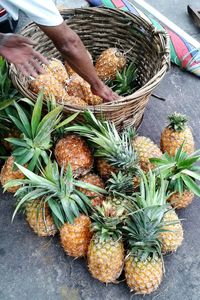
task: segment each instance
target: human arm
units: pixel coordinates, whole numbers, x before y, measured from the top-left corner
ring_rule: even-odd
[[[36,77],[39,73],[43,73],[44,71],[42,67],[41,66],[41,62],[45,64],[48,64],[48,62],[40,53],[35,51],[32,47],[32,45],[34,45],[33,41],[25,37],[15,34],[6,34],[0,33],[0,55],[4,57],[6,59],[11,63],[15,64],[16,67],[26,76],[30,76]]]
[[[101,97],[106,101],[112,101],[118,99],[118,95],[114,92],[100,80],[86,50],[86,49],[78,35],[72,30],[63,22],[63,23],[57,26],[46,26],[38,25],[41,29],[53,42],[56,47],[63,57],[76,72],[88,82],[90,83],[91,87],[93,93]]]

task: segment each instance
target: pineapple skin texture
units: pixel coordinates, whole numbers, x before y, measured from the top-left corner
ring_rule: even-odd
[[[149,294],[155,291],[161,283],[163,275],[163,267],[161,259],[148,259],[145,261],[141,261],[136,258],[132,257],[134,256],[130,256],[126,259],[125,264],[125,275],[127,283],[132,292],[133,291],[137,294]]]
[[[161,158],[162,154],[162,153],[158,146],[152,141],[148,138],[143,136],[137,136],[133,141],[133,146],[136,151],[138,155],[140,165],[141,169],[145,172],[148,172],[150,168],[151,169],[155,168],[155,165],[151,163],[150,163],[149,159],[152,158]]]
[[[49,64],[49,65],[44,67],[47,72],[48,73],[52,74],[57,81],[62,84],[65,84],[66,80],[70,79],[69,78],[69,76],[65,68],[65,67],[60,60],[56,59],[52,59]]]
[[[88,256],[87,254],[88,262],[88,267],[93,277],[97,279],[102,282],[106,283],[115,282],[120,275],[122,271],[124,263],[124,247],[122,241],[117,241],[109,240],[105,242],[100,242],[98,238],[93,238],[90,243],[88,250]]]
[[[112,172],[115,173],[118,171],[117,168],[114,167],[105,160],[100,158],[98,159],[97,160],[97,170],[101,178],[105,179],[106,180],[110,178]]]
[[[1,173],[1,182],[2,186],[10,180],[23,179],[25,178],[24,174],[19,170],[13,170],[14,164],[14,157],[12,156],[10,156],[6,161],[2,168]],[[11,187],[7,189],[7,192],[14,193],[18,190],[20,186],[14,186],[16,187]]]
[[[74,74],[70,79],[66,87],[67,93],[72,96],[81,98],[82,99],[89,105],[98,105],[102,103],[103,101],[103,99],[101,97],[97,96],[92,93],[90,84],[87,82],[77,74]]]
[[[60,167],[64,167],[65,171],[69,163],[71,164],[72,169],[75,176],[79,176],[87,174],[91,169],[93,165],[93,157],[91,151],[88,146],[85,140],[79,136],[77,135],[71,134],[59,140],[55,147],[55,151],[54,151],[57,162],[58,163]]]
[[[171,129],[167,128],[164,129],[161,135],[161,140],[160,142],[161,150],[164,152],[162,153],[167,152],[169,155],[174,156],[179,147],[184,143],[183,147],[183,151],[187,153],[187,154],[191,154],[195,149],[194,141],[192,133],[189,127],[186,127],[185,130],[181,131],[175,131]]]
[[[99,195],[99,194],[92,191],[87,190],[82,188],[79,188],[80,191],[86,195],[86,196],[91,197],[92,206],[101,206],[102,202],[106,199],[105,198],[103,195]],[[102,180],[98,175],[94,174],[88,174],[83,177],[80,178],[80,180],[86,183],[89,183],[94,185],[103,189],[105,188],[105,186]]]
[[[61,244],[64,249],[64,250],[69,256],[76,257],[83,257],[87,255],[88,246],[92,237],[92,234],[90,228],[91,223],[90,218],[84,215],[81,215],[81,216],[75,219],[73,224],[66,223],[61,227],[60,232]]]
[[[30,82],[30,88],[33,92],[37,94],[43,89],[44,93],[44,95],[48,97],[48,96],[53,95],[55,96],[56,100],[61,101],[66,98],[67,94],[64,88],[60,82],[51,74],[45,73],[46,74],[41,74],[35,79]]]
[[[98,58],[95,65],[96,71],[101,80],[105,81],[106,80],[115,79],[117,71],[121,71],[124,66],[125,68],[126,63],[126,59],[124,55],[116,48],[110,48],[105,50],[104,50]]]
[[[190,192],[192,191],[185,190],[181,195],[179,192],[176,192],[170,196],[167,200],[174,208],[179,209],[187,207],[190,203],[192,203],[194,197],[194,193]]]
[[[67,105],[77,106],[86,107],[87,105],[87,104],[83,99],[73,96],[71,96],[67,95],[62,104]]]
[[[173,252],[175,252],[179,246],[181,246],[183,239],[183,228],[181,224],[181,222],[178,223],[173,225],[164,226],[163,229],[169,230],[169,232],[161,232],[160,234],[160,238],[162,242],[162,253]],[[175,211],[171,210],[167,212],[166,212],[164,216],[163,221],[166,222],[178,221],[179,219]]]
[[[57,229],[55,225],[48,206],[47,203],[43,204],[39,209],[39,212],[38,210],[38,206],[40,205],[38,201],[34,201],[34,202],[27,205],[26,208],[26,219],[29,225],[32,229],[38,236],[42,236],[44,237],[49,236],[53,236],[57,233]]]

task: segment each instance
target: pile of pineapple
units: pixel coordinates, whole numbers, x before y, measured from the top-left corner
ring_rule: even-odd
[[[84,108],[89,105],[93,106],[102,104],[103,100],[101,97],[97,96],[92,93],[90,84],[87,82],[73,70],[67,62],[62,63],[60,60],[53,58],[50,61],[48,66],[43,66],[46,72],[31,80],[29,83],[30,90],[37,94],[43,89],[44,93],[47,97],[53,94],[59,104],[70,105]],[[118,48],[108,48],[102,52],[96,61],[95,66],[96,71],[100,79],[102,80],[120,95],[124,95],[132,93],[134,88],[134,79],[136,76],[136,70],[133,64],[134,63],[128,64],[125,54],[121,52]],[[93,63],[92,55],[88,52],[89,57]],[[126,68],[126,62],[128,65]]]
[[[200,169],[197,163],[200,159],[199,151],[194,152],[194,141],[191,130],[187,125],[187,118],[183,115],[175,113],[169,117],[169,123],[162,133],[161,138],[161,149],[147,137],[137,135],[133,128],[129,128],[120,133],[116,129],[115,125],[109,121],[97,119],[89,110],[84,112],[84,121],[76,121],[77,113],[65,119],[62,115],[62,109],[53,98],[49,102],[48,111],[43,115],[44,95],[40,93],[34,106],[28,99],[25,103],[15,101],[6,117],[8,122],[15,124],[17,131],[17,135],[4,138],[10,145],[11,153],[1,170],[1,182],[5,191],[14,193],[16,206],[13,217],[21,210],[25,212],[25,217],[29,225],[38,236],[49,236],[60,235],[60,242],[65,252],[72,257],[85,257],[88,265],[88,269],[92,276],[103,283],[115,283],[124,276],[131,291],[140,294],[149,294],[158,288],[163,278],[164,266],[163,255],[170,252],[175,252],[183,240],[183,227],[174,209],[186,207],[192,200],[195,194],[200,197],[200,188],[196,181],[200,179]]]

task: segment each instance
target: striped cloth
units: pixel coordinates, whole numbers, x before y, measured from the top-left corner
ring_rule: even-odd
[[[158,29],[161,30],[165,29],[168,33],[170,37],[170,43],[171,61],[183,69],[188,71],[194,74],[200,78],[200,50],[197,49],[186,40],[182,37],[168,28],[163,26],[156,20],[146,14],[143,13],[127,0],[87,0],[91,6],[103,6],[111,8],[116,8],[121,9],[125,11],[128,11],[138,16],[140,16],[149,21]]]

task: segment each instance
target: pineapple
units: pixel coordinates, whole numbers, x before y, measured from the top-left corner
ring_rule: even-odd
[[[159,238],[159,233],[162,222],[161,222],[166,206],[151,207],[147,207],[146,209],[140,209],[130,214],[129,218],[126,220],[126,224],[124,227],[129,249],[125,261],[125,275],[126,281],[128,285],[131,290],[138,294],[149,294],[155,291],[159,286],[162,280],[163,276],[163,263],[161,251],[161,242]]]
[[[186,189],[182,192],[176,192],[171,195],[168,199],[168,200],[173,207],[177,209],[185,208],[186,207],[190,204],[192,203],[194,197],[194,193]]]
[[[46,73],[44,74],[40,74],[37,78],[30,81],[30,88],[33,92],[37,94],[42,90],[43,90],[45,96],[50,97],[48,96],[54,95],[57,101],[62,102],[67,97],[67,93],[65,89],[61,83],[51,74]]]
[[[199,168],[196,163],[200,160],[200,155],[196,152],[192,154],[188,155],[187,153],[183,151],[184,145],[182,145],[177,151],[175,156],[169,156],[166,152],[161,159],[151,159],[151,162],[157,165],[155,171],[159,175],[161,171],[169,182],[169,190],[171,193],[168,200],[172,206],[178,209],[183,208],[189,205],[192,201],[195,193],[200,198],[200,188],[196,181],[196,180],[200,180]]]
[[[103,101],[103,99],[101,97],[97,96],[92,93],[90,84],[87,82],[77,74],[76,74],[71,77],[66,86],[67,93],[71,96],[78,97],[82,99],[89,105],[97,105],[102,103]]]
[[[134,182],[131,174],[123,174],[120,170],[117,174],[113,173],[112,174],[112,175],[106,183],[106,189],[107,189],[109,193],[118,193],[118,194],[131,196],[134,192]]]
[[[104,189],[104,184],[102,180],[99,176],[95,174],[90,173],[84,176],[79,179],[83,182],[89,183],[93,185],[101,188]],[[90,198],[93,206],[101,206],[102,203],[105,197],[94,192],[85,189],[81,189],[80,187],[80,191]]]
[[[179,147],[184,143],[183,147],[183,151],[189,154],[191,154],[195,149],[193,136],[190,128],[186,125],[187,121],[187,117],[184,115],[178,113],[174,113],[168,117],[169,123],[169,124],[163,131],[161,135],[161,149],[163,152],[167,152],[169,155],[174,156]]]
[[[171,209],[164,214],[163,221],[164,225],[165,223],[168,225],[163,227],[163,230],[167,230],[160,233],[160,237],[162,244],[162,253],[172,252],[176,251],[179,246],[181,246],[183,239],[183,229],[180,221],[175,211]],[[171,222],[176,222],[173,224],[171,224]]]
[[[16,169],[15,171],[14,166],[14,157],[12,156],[10,156],[6,161],[2,168],[1,173],[1,183],[3,187],[9,180],[19,179],[23,179],[24,177],[24,175],[20,170]],[[7,189],[8,192],[15,193],[18,189],[21,186],[14,186]]]
[[[159,238],[161,241],[162,246],[161,246],[163,253],[176,251],[181,244],[183,239],[183,231],[181,223],[175,211],[171,208],[167,202],[168,194],[167,192],[168,188],[168,181],[164,180],[162,173],[160,178],[156,177],[156,174],[150,171],[146,176],[142,171],[141,174],[140,185],[140,189],[139,193],[136,197],[136,204],[138,208],[145,209],[151,207],[165,206],[165,210],[163,212],[162,223],[161,229],[160,231]],[[159,218],[155,215],[155,220]]]
[[[140,174],[140,189],[134,200],[135,210],[130,212],[123,228],[124,230],[125,238],[128,244],[128,252],[125,261],[125,275],[127,283],[131,290],[139,294],[149,294],[157,289],[162,280],[163,274],[163,262],[161,250],[162,244],[160,235],[163,231],[164,226],[166,226],[165,233],[168,234],[167,222],[163,222],[164,216],[168,209],[168,204],[166,204],[168,183],[161,177],[158,185],[158,179],[154,173],[150,172],[146,175],[141,169]],[[170,225],[174,224],[172,221]]]
[[[57,233],[57,229],[55,225],[52,217],[50,213],[50,210],[47,203],[43,202],[39,200],[35,200],[30,203],[27,203],[26,208],[26,219],[29,225],[38,236],[53,236]]]
[[[75,106],[80,106],[84,108],[88,105],[87,104],[83,99],[73,96],[71,96],[67,95],[63,100],[62,104],[66,105]]]
[[[78,75],[77,74],[68,63],[69,62],[65,61],[65,67],[67,71],[67,73],[71,76],[76,75],[74,74]],[[93,63],[92,55],[91,55],[89,51],[87,51],[89,57],[92,63]]]
[[[136,136],[133,140],[133,146],[138,155],[140,167],[141,167],[143,171],[147,172],[155,167],[155,165],[150,162],[149,159],[150,158],[159,158],[162,156],[162,152],[161,151],[155,143],[148,138],[143,136]]]
[[[36,175],[31,171],[17,164],[17,167],[23,172],[27,179],[23,180],[15,180],[6,184],[6,188],[17,184],[23,184],[23,186],[17,191],[16,196],[20,199],[13,215],[13,218],[23,203],[27,201],[30,202],[35,200],[39,195],[46,204],[47,202],[56,226],[60,231],[60,235],[61,243],[64,249],[70,256],[77,257],[86,256],[88,245],[92,235],[90,231],[90,220],[88,216],[88,211],[90,210],[91,204],[90,199],[76,188],[88,189],[94,192],[104,193],[105,191],[88,183],[85,183],[79,180],[75,180],[70,165],[68,167],[66,173],[62,168],[60,172],[56,162],[53,163],[49,161],[45,169],[41,170],[42,176]]]
[[[117,279],[120,275],[123,269],[124,261],[124,248],[122,240],[121,225],[122,220],[120,219],[123,213],[123,209],[121,208],[117,209],[110,203],[106,201],[102,203],[102,207],[97,208],[96,212],[92,216],[93,221],[92,228],[94,235],[89,245],[87,257],[88,259],[88,267],[93,277],[104,283],[116,282]]]
[[[65,68],[65,67],[60,60],[54,58],[49,62],[48,66],[46,66],[44,67],[47,72],[48,75],[53,75],[54,78],[60,83],[64,85],[69,78],[69,76]]]
[[[83,114],[85,121],[84,123],[76,124],[66,128],[66,132],[75,132],[82,136],[86,137],[92,144],[95,150],[94,155],[100,159],[97,164],[99,173],[101,177],[107,179],[111,173],[116,171],[123,170],[124,173],[128,173],[132,172],[134,174],[138,166],[137,157],[130,140],[129,131],[125,131],[120,135],[117,130],[114,124],[108,121],[103,121],[97,120],[93,113],[89,111],[87,111]]]
[[[59,140],[56,145],[54,153],[57,161],[60,167],[64,167],[65,171],[69,163],[70,163],[71,166],[75,176],[78,176],[87,174],[91,169],[93,165],[93,157],[91,151],[88,146],[85,140],[81,137],[77,135],[73,134],[70,134],[65,137]]]
[[[96,163],[98,172],[103,179],[106,180],[110,178],[112,174],[113,173],[117,173],[118,171],[118,169],[117,168],[112,166],[109,162],[102,158],[98,158]]]
[[[101,54],[97,59],[95,66],[97,74],[100,78],[100,79],[104,81],[108,80],[115,79],[118,70],[119,71],[120,71],[125,67],[126,63],[126,59],[123,53],[120,52],[119,49],[115,48],[109,48],[105,50],[101,53]]]
[[[14,124],[15,123],[19,130],[21,134],[19,138],[7,138],[6,140],[11,143],[14,147],[11,159],[10,157],[2,170],[1,177],[1,181],[3,185],[9,180],[17,177],[18,176],[22,176],[21,172],[13,170],[13,163],[14,161],[22,165],[26,165],[30,170],[34,170],[37,174],[38,168],[48,161],[48,155],[52,146],[52,140],[51,135],[58,125],[61,115],[62,107],[57,107],[43,117],[42,116],[43,96],[44,95],[40,94],[35,105],[33,111],[30,103],[31,119],[28,118],[25,111],[16,102],[15,105],[16,110],[14,115],[10,114],[10,118]],[[17,187],[16,187],[11,190],[16,191]],[[68,120],[67,118],[64,122],[66,123]]]

